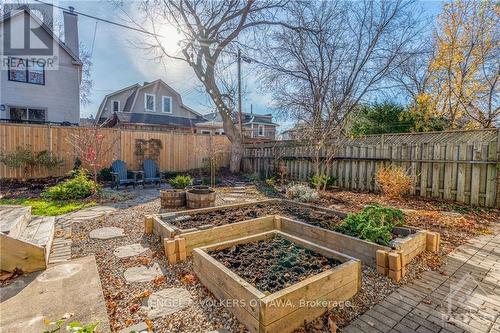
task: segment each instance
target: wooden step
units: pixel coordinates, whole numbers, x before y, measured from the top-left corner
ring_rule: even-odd
[[[31,207],[22,206],[16,205],[0,205],[0,231],[5,234],[15,238],[19,237],[22,233],[29,223],[31,219]]]
[[[42,247],[45,249],[46,263],[48,263],[50,253],[54,235],[55,223],[55,217],[47,216],[34,217],[18,239],[24,240]]]

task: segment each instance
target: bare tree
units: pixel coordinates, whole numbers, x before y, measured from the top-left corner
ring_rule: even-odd
[[[283,9],[288,0],[270,0],[257,2],[253,0],[210,1],[200,0],[153,0],[143,2],[141,6],[142,11],[155,32],[160,31],[162,25],[168,24],[176,26],[182,38],[178,53],[166,48],[161,37],[155,35],[154,42],[149,46],[157,52],[157,57],[184,61],[191,67],[199,80],[203,85],[211,100],[222,117],[224,130],[231,143],[230,172],[239,172],[243,153],[243,137],[241,131],[234,123],[235,110],[234,85],[226,78],[230,75],[231,65],[234,61],[237,47],[244,45],[244,40],[249,41],[242,35],[254,29],[271,25],[287,25],[278,20],[278,12]]]
[[[274,33],[273,40],[266,46],[268,62],[263,66],[267,87],[274,92],[275,106],[281,114],[297,123],[302,144],[310,150],[315,167],[315,174],[319,175],[328,170],[337,150],[337,145],[344,137],[344,128],[346,117],[365,99],[378,93],[386,88],[387,78],[407,58],[403,56],[409,53],[408,47],[418,35],[418,16],[414,12],[414,4],[410,1],[401,0],[397,1],[361,1],[357,2],[337,1],[311,2],[304,6],[300,3],[293,3],[288,18],[290,25],[309,26],[309,30],[292,30],[282,29]],[[326,166],[326,170],[321,169],[321,165]]]
[[[92,56],[90,52],[83,43],[80,43],[80,59],[82,63],[82,70],[80,86],[80,105],[88,105],[91,101],[91,97],[93,85],[92,75],[91,71],[92,67]]]
[[[396,89],[397,93],[402,93],[407,96],[408,96],[411,103],[415,104],[419,102],[419,98],[429,89],[430,81],[430,74],[429,70],[430,62],[433,56],[433,45],[426,42],[420,44],[408,54],[402,55],[402,60],[399,67],[395,69],[389,77],[396,83]]]
[[[114,148],[114,141],[107,138],[103,130],[100,126],[96,126],[92,127],[82,128],[75,132],[71,133],[67,141],[68,144],[73,147],[75,154],[81,161],[84,168],[90,169],[95,183],[97,184],[98,174],[101,168],[105,166],[108,161],[105,160],[105,156]]]

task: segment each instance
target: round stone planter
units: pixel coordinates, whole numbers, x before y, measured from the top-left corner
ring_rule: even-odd
[[[187,190],[186,193],[187,204],[188,208],[196,209],[197,208],[202,208],[211,207],[215,206],[216,193],[212,188],[205,186],[201,186],[204,188],[193,187]]]
[[[161,190],[160,192],[161,206],[163,208],[177,208],[182,207],[186,205],[186,192],[185,190],[175,189],[171,189],[169,190]]]

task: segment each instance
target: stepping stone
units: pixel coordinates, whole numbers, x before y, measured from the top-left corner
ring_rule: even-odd
[[[120,228],[114,227],[102,227],[104,228],[95,229],[90,232],[89,237],[95,239],[109,239],[121,237],[125,236],[124,231],[125,230]]]
[[[148,282],[154,280],[156,277],[164,275],[158,263],[154,263],[151,267],[144,266],[140,266],[128,268],[124,273],[125,280],[130,283],[137,282]]]
[[[145,304],[140,308],[146,312],[148,318],[153,319],[166,316],[182,310],[191,305],[193,301],[190,294],[186,289],[180,288],[167,288],[152,294],[145,300]]]
[[[130,244],[132,245],[121,246],[116,248],[113,253],[116,257],[120,258],[124,258],[138,255],[142,253],[147,250],[149,249],[144,247],[140,244]]]
[[[141,322],[120,330],[118,333],[128,333],[132,332],[141,333],[146,333],[148,332],[148,328],[146,323],[145,322]]]

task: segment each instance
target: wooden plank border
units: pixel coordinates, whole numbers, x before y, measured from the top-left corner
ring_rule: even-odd
[[[307,321],[312,321],[330,308],[337,302],[344,301],[355,295],[361,288],[361,265],[360,261],[285,233],[277,231],[272,231],[251,236],[228,241],[194,249],[194,270],[201,282],[220,300],[232,304],[227,308],[252,332],[291,332],[302,325]],[[340,260],[342,264],[272,294],[266,295],[249,284],[209,255],[207,251],[226,248],[239,244],[247,243],[272,237],[277,233],[299,245],[333,258]]]

